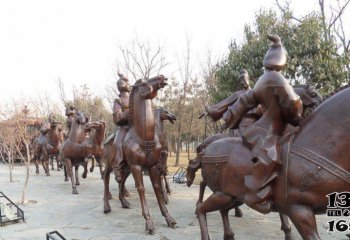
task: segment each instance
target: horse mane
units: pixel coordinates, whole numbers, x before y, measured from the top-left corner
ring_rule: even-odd
[[[134,104],[134,96],[138,89],[137,83],[138,84],[142,82],[142,79],[138,79],[140,80],[137,80],[132,88],[129,99],[129,110],[128,119],[129,125],[133,125],[133,120]]]

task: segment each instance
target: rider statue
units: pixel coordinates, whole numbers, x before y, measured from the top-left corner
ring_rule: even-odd
[[[73,116],[75,109],[75,107],[71,105],[69,106],[68,107],[67,105],[65,114],[67,117],[66,122],[67,128],[68,126],[68,131],[67,135],[69,134],[72,124],[73,120]]]
[[[114,140],[113,144],[116,149],[116,165],[114,168],[115,177],[117,182],[120,183],[122,180],[122,175],[121,177],[122,172],[121,170],[123,158],[123,149],[122,147],[124,139],[130,127],[128,120],[129,112],[129,108],[130,88],[129,81],[126,77],[119,73],[118,72],[119,79],[117,82],[117,87],[120,93],[119,98],[115,99],[113,107],[113,120],[115,124],[119,127]]]
[[[201,166],[201,159],[203,152],[202,152],[208,145],[217,140],[223,138],[237,136],[241,136],[241,132],[247,127],[257,120],[261,115],[260,111],[258,111],[261,108],[255,108],[244,114],[239,122],[230,128],[229,134],[222,133],[213,135],[207,138],[196,148],[197,154],[196,158],[190,160],[189,166],[194,174]],[[209,116],[215,121],[219,120],[223,115],[229,106],[238,100],[241,95],[245,93],[251,89],[249,81],[249,73],[244,69],[240,71],[240,72],[238,81],[242,84],[243,89],[233,93],[233,94],[216,104],[206,107],[207,115]]]
[[[244,199],[245,203],[256,210],[265,213],[271,212],[271,201],[268,199],[271,194],[271,183],[277,176],[277,170],[281,163],[278,141],[285,131],[287,124],[289,123],[295,126],[299,125],[303,108],[300,98],[295,92],[288,82],[280,72],[285,66],[287,58],[287,53],[283,46],[279,37],[275,35],[268,35],[269,39],[272,43],[264,58],[263,63],[266,70],[256,83],[254,88],[241,95],[239,99],[231,106],[227,110],[222,118],[225,122],[225,127],[231,128],[241,119],[242,115],[260,104],[263,110],[263,116],[258,120],[242,132],[243,143],[252,151],[254,166],[251,175],[245,176],[245,185],[249,190]]]

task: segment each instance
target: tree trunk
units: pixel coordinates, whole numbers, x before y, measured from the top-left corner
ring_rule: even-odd
[[[26,153],[26,158],[25,162],[26,166],[26,177],[24,187],[22,193],[22,204],[26,204],[28,202],[26,198],[27,191],[28,187],[29,178],[30,174],[30,161],[31,161],[30,157],[30,153],[28,144],[25,141]]]
[[[8,153],[8,160],[9,172],[10,182],[13,182],[13,171],[12,173],[13,167],[12,169],[13,161],[13,157],[11,153]]]
[[[192,108],[190,121],[188,135],[187,139],[188,141],[187,145],[188,144],[187,153],[188,161],[190,158],[190,145],[189,147],[190,141],[190,137],[192,129],[193,116],[194,112],[194,108]]]
[[[176,167],[179,166],[180,156],[180,149],[182,148],[181,139],[181,123],[182,125],[181,115],[179,114],[180,115],[178,121],[177,119],[178,123],[177,133],[176,146],[176,158],[175,165]]]

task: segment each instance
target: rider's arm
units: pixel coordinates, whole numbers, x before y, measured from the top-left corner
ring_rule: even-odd
[[[232,128],[241,118],[241,117],[251,109],[257,106],[258,104],[255,98],[254,97],[253,90],[248,90],[248,91],[241,95],[237,101],[231,106],[228,109],[224,114],[222,118],[226,125],[226,128]]]
[[[119,101],[117,100],[114,101],[113,110],[113,120],[116,125],[120,125],[120,123],[125,122],[128,120],[128,110],[124,110],[123,112],[123,109]]]

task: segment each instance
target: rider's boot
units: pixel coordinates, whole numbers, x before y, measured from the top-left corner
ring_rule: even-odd
[[[115,179],[118,183],[122,183],[123,175],[122,166],[123,156],[122,152],[122,148],[118,143],[117,147],[116,158],[116,166],[114,168]]]

